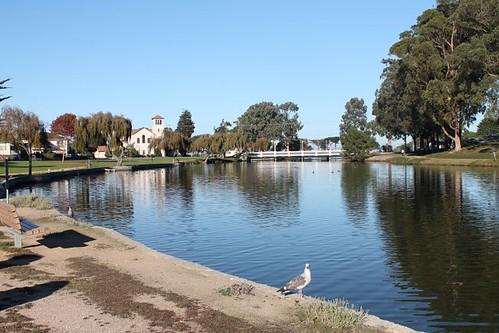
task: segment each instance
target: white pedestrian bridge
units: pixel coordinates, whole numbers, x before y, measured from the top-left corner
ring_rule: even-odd
[[[247,154],[248,158],[252,160],[263,159],[320,159],[341,158],[343,151],[341,150],[301,150],[299,151],[270,151],[248,152]]]

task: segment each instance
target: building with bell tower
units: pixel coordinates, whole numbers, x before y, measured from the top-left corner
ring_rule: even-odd
[[[141,127],[143,128],[133,129],[131,137],[129,141],[129,146],[133,146],[138,152],[141,156],[146,156],[151,154],[150,144],[154,138],[158,138],[162,136],[165,126],[165,118],[159,115],[155,115],[157,116],[152,117],[152,123],[151,128]]]

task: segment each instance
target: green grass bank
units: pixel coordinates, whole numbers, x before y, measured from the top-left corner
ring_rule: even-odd
[[[63,161],[46,160],[44,161],[33,161],[33,166],[32,170],[33,174],[41,174],[55,172],[92,168],[110,168],[116,166],[116,161],[112,160],[90,160],[90,164],[87,160],[67,160]],[[160,157],[152,159],[150,158],[132,158],[123,160],[123,165],[128,166],[163,164],[170,164],[175,162],[188,163],[196,163],[202,161],[202,159],[197,157],[179,157],[174,159],[173,157]],[[28,175],[28,161],[9,161],[9,176]],[[1,170],[0,180],[5,178],[4,170]]]
[[[367,161],[372,162],[386,162],[395,164],[412,165],[429,165],[452,166],[488,167],[499,167],[499,143],[490,145],[466,147],[458,152],[444,152],[422,155],[409,154],[404,156],[398,153],[388,154],[382,154],[370,157]],[[493,151],[496,151],[496,158],[494,159]]]

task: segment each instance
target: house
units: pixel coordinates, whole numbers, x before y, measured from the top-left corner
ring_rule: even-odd
[[[48,137],[48,145],[47,150],[55,154],[67,156],[70,147],[70,143],[68,139],[65,137],[61,135],[55,134],[50,134]]]
[[[14,150],[14,146],[12,144],[8,143],[2,143],[4,142],[0,143],[0,157],[5,158],[14,159],[19,155],[18,151]]]
[[[102,146],[97,146],[96,150],[94,153],[94,158],[97,159],[104,159],[109,157],[110,156],[110,152],[107,145],[100,145]]]
[[[160,138],[163,134],[164,129],[165,127],[164,118],[158,115],[152,117],[152,124],[151,128],[144,127],[132,130],[132,134],[128,144],[137,150],[140,155],[145,156],[151,154],[150,144],[154,138]]]

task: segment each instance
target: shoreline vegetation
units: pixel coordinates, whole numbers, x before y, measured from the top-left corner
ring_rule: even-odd
[[[442,152],[422,155],[412,154],[388,153],[371,156],[365,161],[372,162],[383,162],[395,164],[408,165],[446,166],[458,166],[481,167],[499,167],[499,144],[482,147],[467,147],[458,152]],[[493,151],[497,151],[495,160],[494,158]]]
[[[116,167],[116,161],[111,159],[106,159],[102,160],[64,160],[66,161],[55,160],[33,161],[33,175],[38,174],[43,174],[53,172],[76,170],[82,170],[92,168],[112,168]],[[123,166],[137,166],[163,164],[173,164],[177,162],[186,164],[191,163],[197,163],[202,161],[203,159],[199,157],[157,157],[153,158],[131,158],[123,160]],[[9,161],[9,176],[19,176],[28,175],[28,161]],[[2,172],[0,179],[5,179],[5,174]]]
[[[399,153],[386,153],[378,154],[368,157],[365,161],[372,162],[387,162],[395,164],[466,166],[472,166],[495,167],[499,166],[499,143],[484,147],[465,147],[459,152],[442,152],[423,155],[411,154],[403,155]],[[56,172],[67,171],[106,168],[110,169],[116,167],[116,161],[109,159],[104,160],[76,160],[54,161],[33,161],[33,175],[47,174]],[[131,158],[123,160],[123,166],[128,167],[151,166],[163,164],[191,164],[207,162],[205,157],[190,157],[166,157],[144,158]],[[28,175],[28,161],[9,161],[9,176],[23,176]],[[224,158],[213,156],[208,163],[214,163],[221,162],[225,163],[234,162],[240,162],[240,159]],[[0,175],[0,181],[5,180],[5,175],[3,171]],[[495,161],[493,155],[493,151],[497,151]]]
[[[17,208],[19,215],[43,227],[45,234],[37,239],[26,239],[24,249],[11,249],[11,239],[4,235],[5,227],[0,227],[0,277],[4,282],[0,287],[0,328],[18,332],[89,332],[94,331],[161,332],[165,331],[186,332],[348,332],[371,333],[394,332],[415,332],[410,329],[378,318],[353,307],[343,300],[323,301],[311,297],[281,296],[272,287],[213,270],[209,268],[155,251],[112,230],[79,222],[51,209]],[[238,293],[226,293],[234,289]]]
[[[45,182],[65,177],[77,176],[83,174],[104,172],[108,169],[116,168],[115,160],[92,160],[89,164],[88,160],[68,160],[64,161],[33,161],[33,172],[31,176],[27,174],[28,166],[28,161],[9,161],[9,177],[10,189],[25,185]],[[384,153],[371,156],[366,159],[367,162],[382,162],[394,164],[405,165],[448,166],[481,167],[499,167],[499,153],[495,160],[491,151],[497,151],[497,144],[487,148],[480,148],[480,151],[487,150],[487,152],[478,152],[476,147],[466,148],[457,153],[451,152],[445,152],[423,155],[392,153]],[[136,170],[158,168],[167,166],[195,164],[200,163],[221,163],[242,162],[238,159],[212,157],[209,161],[204,157],[159,157],[154,158],[135,158],[123,160],[123,170]],[[0,178],[0,198],[5,198],[5,173],[1,173]]]

